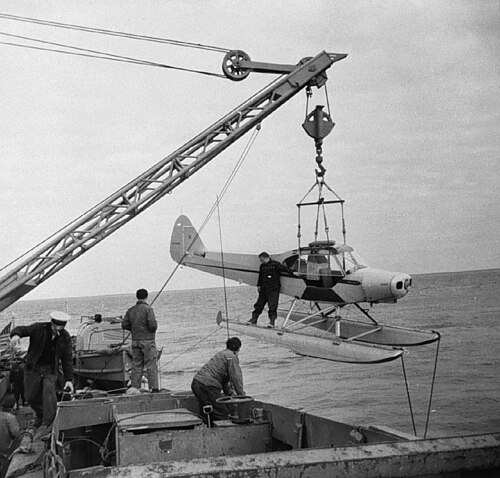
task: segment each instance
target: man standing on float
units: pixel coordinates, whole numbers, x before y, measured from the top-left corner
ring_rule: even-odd
[[[268,314],[270,322],[268,325],[269,328],[274,328],[277,315],[277,311],[281,286],[280,281],[280,273],[283,272],[293,276],[293,272],[286,266],[276,261],[272,260],[267,252],[261,252],[258,257],[261,263],[259,271],[259,275],[257,284],[258,294],[258,299],[254,306],[252,317],[248,324],[255,325],[267,302],[268,305]]]

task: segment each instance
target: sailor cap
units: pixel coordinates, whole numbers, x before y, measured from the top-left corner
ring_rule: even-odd
[[[67,322],[71,319],[70,315],[60,311],[51,311],[49,315],[52,320],[54,321],[63,322]]]

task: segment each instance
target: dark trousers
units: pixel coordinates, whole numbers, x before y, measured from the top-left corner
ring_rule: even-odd
[[[25,393],[24,382],[12,382],[11,385],[11,389],[13,394],[16,401],[16,407],[19,407],[19,402],[20,398],[22,400],[21,405],[25,405]]]
[[[39,422],[44,425],[51,425],[55,417],[57,404],[56,389],[57,376],[53,371],[51,366],[35,366],[34,370],[25,370],[25,386],[26,398],[29,404],[34,411]]]
[[[267,291],[263,288],[261,288],[257,301],[254,305],[254,310],[252,314],[251,322],[256,323],[259,316],[262,312],[267,302],[268,308],[268,312],[269,320],[273,326],[277,317],[277,311],[279,300],[279,290],[275,290]]]
[[[221,390],[215,387],[208,386],[195,379],[193,379],[191,386],[192,391],[197,398],[200,406],[200,415],[206,423],[206,415],[203,411],[203,407],[210,404],[213,408],[211,415],[211,420],[224,420],[228,419],[228,410],[226,405],[217,403],[217,399],[221,397]]]

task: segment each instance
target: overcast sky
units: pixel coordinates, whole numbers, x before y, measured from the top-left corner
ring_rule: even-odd
[[[328,89],[335,128],[324,144],[326,180],[346,202],[347,240],[372,267],[415,273],[500,268],[499,166],[500,94],[499,1],[423,1],[208,1],[0,1],[0,12],[244,50],[256,61],[293,63],[324,50],[350,55],[330,68]],[[273,76],[256,74],[239,83],[188,73],[49,53],[0,45],[2,67],[0,131],[0,199],[2,206],[0,266],[11,261],[160,160],[272,80]],[[301,129],[305,111],[305,94],[300,94],[264,122],[262,132],[220,206],[224,251],[277,253],[296,247],[296,204],[314,182],[314,143]],[[197,225],[201,224],[248,140],[244,138],[158,203],[32,292],[25,299],[126,293],[142,287],[158,291],[174,267],[169,254],[170,233],[178,214],[185,213]],[[0,19],[0,32],[12,33],[181,66],[219,72],[223,54],[68,31]],[[173,279],[168,289],[221,286],[221,280],[198,272],[182,270]],[[216,217],[202,233],[207,247],[220,249]],[[311,104],[325,104],[324,93],[315,91]],[[337,216],[331,215],[333,235],[340,238]]]

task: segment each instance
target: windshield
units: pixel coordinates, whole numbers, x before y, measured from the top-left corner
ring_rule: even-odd
[[[345,273],[348,274],[360,269],[368,267],[365,262],[358,254],[353,251],[349,252],[343,252],[343,258]]]

